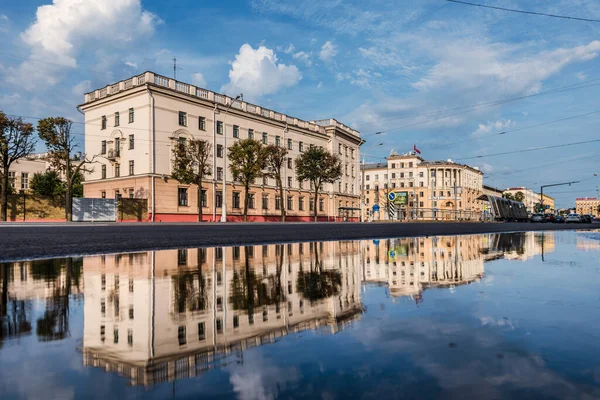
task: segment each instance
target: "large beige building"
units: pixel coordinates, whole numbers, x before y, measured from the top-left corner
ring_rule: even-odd
[[[481,219],[482,205],[477,199],[483,192],[483,174],[479,169],[450,161],[426,161],[414,152],[409,152],[402,155],[392,152],[385,163],[363,165],[363,182],[362,193],[364,197],[364,208],[365,220],[410,219]],[[405,192],[407,196],[407,205],[397,207],[395,216],[388,214],[388,194],[392,191],[397,193]],[[379,212],[373,210],[376,204],[379,208]]]
[[[31,180],[36,173],[44,173],[51,167],[43,158],[44,154],[34,154],[29,157],[13,162],[9,170],[9,183],[15,192],[25,191],[26,193],[30,191],[30,186]]]
[[[206,140],[213,145],[212,176],[207,179],[201,201],[205,220],[219,220],[223,203],[222,178],[226,174],[226,203],[228,220],[239,220],[242,214],[243,202],[243,188],[232,180],[225,145],[229,148],[238,139],[253,138],[267,144],[285,146],[290,152],[284,171],[285,198],[280,199],[273,179],[264,178],[252,186],[249,204],[249,220],[277,220],[281,207],[286,207],[289,220],[308,220],[313,208],[317,209],[320,220],[336,220],[342,213],[341,208],[357,208],[359,204],[359,177],[358,164],[361,140],[357,131],[335,120],[306,121],[165,77],[149,72],[142,74],[86,94],[84,103],[79,107],[85,114],[85,153],[89,157],[96,155],[98,161],[93,172],[87,175],[84,190],[85,197],[128,197],[148,199],[149,219],[157,221],[194,221],[197,217],[197,189],[171,179],[173,146],[180,140],[192,138]],[[313,204],[309,183],[297,181],[294,170],[294,159],[311,146],[320,146],[341,157],[343,168],[343,175],[339,182],[326,185],[317,203]]]
[[[583,215],[600,215],[600,209],[599,211],[600,203],[600,198],[590,197],[584,197],[580,198],[576,198],[576,213]]]
[[[529,213],[534,213],[536,212],[535,208],[536,204],[543,204],[545,207],[545,213],[553,214],[555,211],[555,205],[554,198],[546,194],[542,195],[537,193],[532,190],[525,187],[515,187],[511,188],[507,188],[504,192],[504,194],[509,194],[514,196],[518,193],[523,193],[523,203]]]

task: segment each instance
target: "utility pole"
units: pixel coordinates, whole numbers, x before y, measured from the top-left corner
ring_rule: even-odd
[[[559,186],[567,185],[572,186],[570,185],[578,183],[581,181],[570,181],[572,182],[559,183],[555,184],[543,185],[541,186],[540,195],[540,206],[542,210],[542,213],[545,214],[544,205],[543,203],[544,199],[544,188],[548,187],[552,187]]]

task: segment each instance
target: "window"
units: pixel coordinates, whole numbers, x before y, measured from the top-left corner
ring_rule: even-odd
[[[181,206],[188,206],[188,189],[186,188],[178,188],[178,205]]]
[[[134,121],[134,110],[133,108],[129,108],[129,123],[133,123]]]
[[[424,202],[419,202],[419,206],[422,207],[424,207]]]
[[[348,183],[345,183],[344,192],[347,193],[348,191]]]
[[[129,163],[129,175],[134,175],[134,160],[130,160]]]
[[[409,168],[412,168],[413,166],[413,162],[409,162]]]
[[[239,126],[235,125],[233,127],[233,137],[235,138],[239,138]],[[216,123],[219,124],[219,123],[220,122]]]
[[[223,145],[219,144],[217,144],[217,148],[216,151],[218,159],[223,157]]]
[[[129,281],[128,286],[130,294],[131,293],[135,292],[134,291],[134,280],[130,278]]]
[[[288,139],[287,142],[287,148],[290,150],[294,149],[293,148],[293,141],[292,139]]]
[[[217,192],[215,198],[216,206],[217,208],[221,208],[222,206],[222,191],[218,191],[220,192]]]
[[[375,180],[379,180],[379,175],[377,174],[375,174]]]
[[[101,177],[102,179],[106,179],[106,174],[107,168],[105,164],[104,163],[101,167]]]
[[[186,332],[186,327],[184,326],[179,326],[178,329],[178,341],[180,346],[184,345],[187,343]]]
[[[120,163],[116,163],[115,166],[115,177],[119,177],[120,175]]]
[[[338,150],[339,154],[340,154],[344,153],[342,151],[342,144],[339,144],[338,146]]]
[[[199,322],[198,325],[198,340],[204,340],[206,339],[205,328],[205,323],[203,322]]]
[[[218,334],[222,334],[223,332],[223,324],[221,319],[220,318],[216,320],[216,329]]]
[[[366,188],[367,191],[370,190],[370,185],[368,184],[367,183]]]
[[[107,120],[106,116],[102,116],[101,119],[101,128],[102,130],[106,129],[107,125]]]
[[[28,181],[29,174],[24,172],[22,172],[21,175],[21,189],[26,190],[29,188],[29,179]]]
[[[129,150],[133,150],[134,148],[134,135],[132,134],[130,135],[129,136]]]
[[[134,309],[133,305],[130,305],[129,308],[129,319],[132,320],[134,319]]]
[[[300,189],[303,189],[303,185],[304,187],[303,181],[299,181],[298,184]]]
[[[240,208],[240,192],[233,192],[233,202],[232,207],[235,208]]]
[[[118,344],[119,338],[119,334],[118,327],[114,327],[113,334],[113,342],[116,344]]]
[[[255,209],[255,194],[248,194],[248,208],[253,209]]]
[[[319,211],[323,212],[324,210],[324,200],[323,198],[319,198]]]
[[[354,158],[354,149],[351,149],[351,158],[355,159]]]
[[[292,169],[293,167],[293,163],[292,158],[288,158],[287,161],[287,165],[288,169]]]
[[[309,198],[309,211],[314,211],[315,206],[313,197]]]
[[[100,331],[101,341],[104,342],[105,340],[105,326],[103,325],[100,326]]]
[[[248,139],[249,139],[253,140],[254,138],[254,130],[252,129],[248,129]]]
[[[276,136],[275,144],[276,146],[280,146],[280,136]]]
[[[221,134],[222,135],[224,130],[223,129],[223,122],[221,121],[217,121],[217,134]],[[236,137],[235,135],[234,137]]]
[[[304,146],[302,141],[300,141],[298,147],[299,145],[299,151],[302,152],[303,152],[303,148]]]
[[[179,125],[182,126],[187,126],[187,113],[182,111],[179,111]]]
[[[340,182],[338,182],[338,192],[342,193],[341,192],[342,190],[342,183]]]
[[[263,132],[262,135],[262,143],[266,145],[268,142],[268,134],[265,132]]]
[[[419,172],[419,177],[422,177],[420,178],[424,177],[424,174],[421,170],[421,172]]]
[[[293,208],[293,197],[291,196],[287,196],[287,210],[292,210]]]
[[[401,174],[400,172],[400,178],[404,178],[405,176],[406,175],[402,172]]]
[[[206,190],[202,190],[201,193],[201,207],[206,208],[207,206],[207,192]]]
[[[267,210],[268,208],[268,195],[264,194],[263,193],[262,200],[262,209]]]
[[[291,189],[293,182],[293,178],[291,177],[289,177],[287,178],[288,182],[288,187],[290,187]]]
[[[396,174],[394,173],[390,174],[392,175],[392,179],[395,179],[396,178]]]
[[[132,329],[128,329],[128,345],[131,346],[133,345],[133,331]]]
[[[277,210],[281,210],[281,196],[277,196],[279,195],[275,196],[275,209]]]
[[[370,175],[367,175],[365,179],[367,181],[371,180],[370,179]]]
[[[106,191],[101,191],[101,198],[105,199],[106,197]]]
[[[129,198],[132,199],[135,197],[135,193],[133,188],[130,188],[129,191]]]
[[[198,124],[199,130],[205,131],[206,129],[206,118],[204,117],[199,117],[199,126]]]
[[[419,192],[419,196],[422,197],[424,196],[424,192]]]
[[[239,317],[238,315],[234,315],[233,318],[233,325],[234,329],[240,328],[239,327]]]
[[[298,207],[300,211],[304,211],[304,202],[305,198],[303,197],[299,197]]]
[[[218,180],[222,180],[223,178],[223,168],[221,167],[217,167],[217,174],[216,179]]]
[[[262,183],[263,185],[267,185],[269,184],[268,177],[265,175],[263,175],[262,179]]]

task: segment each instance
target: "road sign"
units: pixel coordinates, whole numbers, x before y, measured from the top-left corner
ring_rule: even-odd
[[[396,193],[394,192],[390,192],[388,195],[388,199],[393,202],[396,198]]]
[[[389,253],[389,257],[390,259],[394,259],[395,258],[395,254],[396,255],[394,250],[390,250]]]
[[[374,243],[377,247],[379,245],[380,241],[379,239],[375,239],[374,241],[373,239],[373,245]]]
[[[395,192],[395,201],[394,201],[396,205],[407,205],[408,201],[408,193],[404,191],[402,192]]]
[[[374,204],[373,207],[373,212],[379,212],[380,210],[380,206],[378,204]]]

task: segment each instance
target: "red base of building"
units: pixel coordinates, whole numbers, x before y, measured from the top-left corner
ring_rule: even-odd
[[[177,214],[159,213],[155,215],[155,222],[198,222],[198,216],[191,214]],[[249,215],[246,222],[281,222],[281,216]],[[313,222],[315,219],[311,216],[286,216],[286,222]],[[342,218],[322,216],[318,216],[318,222],[343,222]],[[202,222],[220,222],[221,216],[217,215],[215,220],[211,214],[202,216]],[[227,222],[243,222],[243,216],[237,215],[227,215]],[[359,218],[347,218],[347,222],[358,222]],[[152,215],[148,214],[148,221],[152,221]]]

